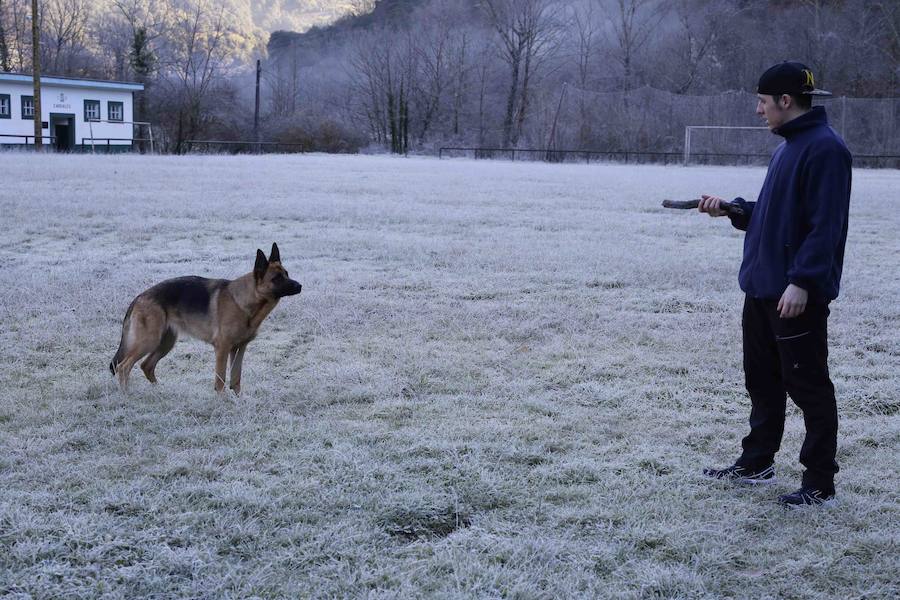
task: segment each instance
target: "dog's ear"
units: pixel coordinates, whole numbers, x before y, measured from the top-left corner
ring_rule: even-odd
[[[273,242],[272,246],[269,259],[268,259],[270,263],[275,262],[280,262],[280,253],[277,244]]]
[[[257,252],[255,264],[253,272],[254,276],[257,281],[261,280],[264,276],[268,267],[268,262],[264,254],[261,249],[258,249]]]

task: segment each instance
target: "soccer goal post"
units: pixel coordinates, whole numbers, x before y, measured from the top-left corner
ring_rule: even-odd
[[[115,138],[115,141],[126,141],[130,139],[132,144],[136,141],[149,141],[151,155],[154,151],[154,145],[152,125],[150,122],[126,121],[116,121],[105,119],[87,119],[88,123],[91,143],[91,152],[96,153],[95,142],[97,138],[94,138],[93,123],[104,123],[118,125],[132,125],[132,138]],[[146,127],[149,135],[149,138],[134,137],[133,130],[136,125],[140,133],[140,127]],[[114,139],[114,138],[98,138],[101,139],[106,139],[108,142]]]
[[[698,126],[685,126],[685,132],[684,155],[684,165],[690,164],[692,152],[692,132],[696,130],[712,130],[751,131],[769,131],[768,127],[734,126],[722,126],[702,125]],[[741,153],[735,153],[736,155]]]

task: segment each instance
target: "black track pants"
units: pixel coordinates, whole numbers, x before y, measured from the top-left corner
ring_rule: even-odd
[[[830,379],[827,364],[827,318],[830,312],[827,304],[809,303],[802,314],[792,319],[781,319],[776,309],[778,301],[753,298],[746,296],[742,319],[745,381],[751,399],[750,432],[742,441],[743,453],[737,464],[754,468],[762,468],[772,463],[781,443],[785,420],[786,394],[802,410],[807,432],[800,453],[800,461],[805,467],[802,486],[832,490],[837,469],[836,456],[838,417],[833,385]]]

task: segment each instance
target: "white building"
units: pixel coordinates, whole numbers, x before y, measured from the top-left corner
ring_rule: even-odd
[[[92,147],[99,151],[128,151],[132,149],[134,136],[133,115],[133,93],[144,89],[143,84],[124,82],[93,80],[51,76],[41,76],[41,105],[44,145],[63,151],[90,151]],[[0,146],[34,145],[34,126],[33,77],[28,75],[0,72]]]

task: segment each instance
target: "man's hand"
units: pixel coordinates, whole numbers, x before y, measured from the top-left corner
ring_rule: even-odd
[[[808,291],[793,284],[789,284],[778,302],[777,309],[781,318],[785,319],[797,317],[804,312],[808,298]]]
[[[704,194],[702,194],[698,206],[698,211],[708,213],[710,217],[720,217],[726,215],[727,213],[719,208],[720,203],[725,201],[721,198]]]

